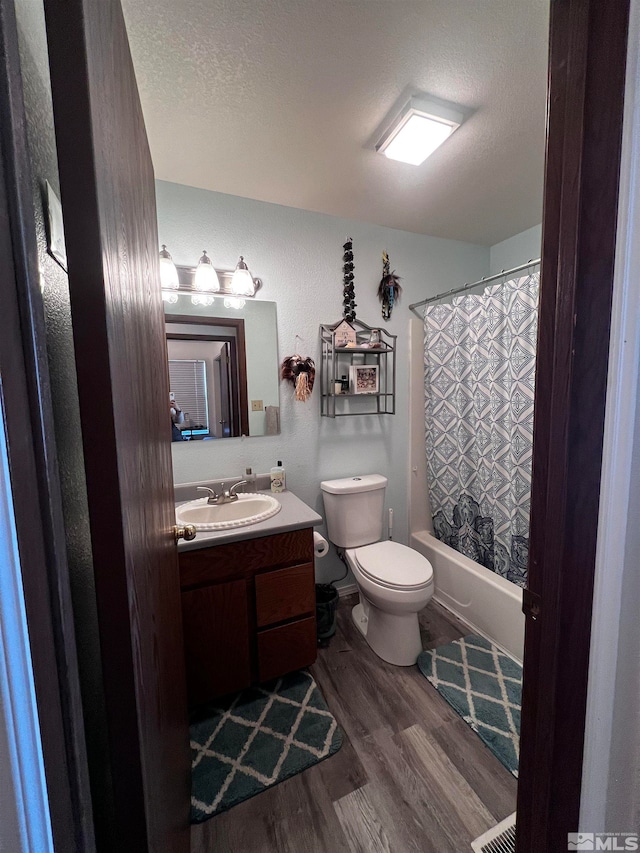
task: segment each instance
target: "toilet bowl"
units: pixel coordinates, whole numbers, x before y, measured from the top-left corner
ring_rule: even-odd
[[[432,566],[427,559],[409,547],[392,541],[383,541],[355,549],[346,549],[345,557],[358,585],[360,601],[352,610],[353,621],[372,649],[380,658],[394,665],[407,666],[415,664],[422,647],[418,615],[432,597],[434,586]]]
[[[386,662],[402,666],[414,665],[422,649],[418,615],[432,597],[434,585],[432,566],[426,558],[409,547],[390,540],[380,541],[382,536],[384,501],[387,480],[383,475],[374,474],[321,482],[329,539],[342,550],[358,586],[361,601],[352,611],[353,620],[375,653]]]

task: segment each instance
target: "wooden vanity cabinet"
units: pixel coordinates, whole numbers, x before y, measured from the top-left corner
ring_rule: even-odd
[[[179,552],[182,597],[183,627],[189,702],[193,705],[269,680],[314,663],[317,653],[313,540],[313,528],[299,530],[199,549]]]

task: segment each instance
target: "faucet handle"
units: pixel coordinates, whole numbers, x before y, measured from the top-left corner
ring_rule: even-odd
[[[218,495],[216,494],[215,490],[208,487],[197,487],[197,491],[204,491],[208,492],[208,501],[212,502],[218,499]]]
[[[241,480],[234,484],[230,489],[230,495],[233,496],[237,497],[237,490],[240,486],[244,486],[248,484],[248,481],[244,480]]]

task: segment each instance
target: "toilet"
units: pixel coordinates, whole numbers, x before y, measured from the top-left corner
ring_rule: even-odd
[[[321,482],[329,540],[341,550],[358,584],[360,603],[353,608],[352,619],[374,652],[385,661],[400,666],[414,665],[422,649],[418,615],[432,597],[434,586],[432,566],[426,558],[409,547],[390,540],[382,541],[384,501],[387,479],[383,475],[372,474]]]

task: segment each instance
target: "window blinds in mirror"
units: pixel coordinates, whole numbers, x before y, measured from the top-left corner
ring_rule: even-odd
[[[183,360],[169,359],[170,390],[175,396],[175,401],[184,414],[185,420],[181,427],[183,431],[192,430],[209,430],[207,396],[206,367],[205,360]]]

